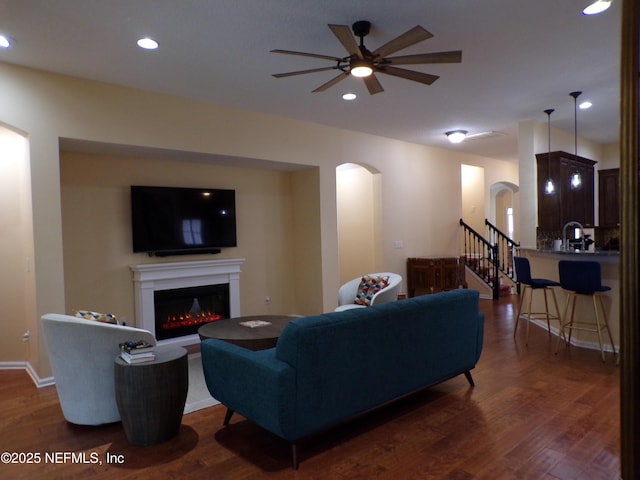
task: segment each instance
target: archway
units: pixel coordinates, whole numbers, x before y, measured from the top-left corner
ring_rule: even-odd
[[[490,186],[490,221],[501,231],[514,241],[519,241],[519,234],[517,217],[518,213],[518,195],[519,187],[509,182],[497,182]]]

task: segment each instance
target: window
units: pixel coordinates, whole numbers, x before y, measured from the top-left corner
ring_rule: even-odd
[[[513,208],[509,206],[506,210],[506,218],[507,232],[507,236],[512,240],[513,240],[514,232],[514,223]]]

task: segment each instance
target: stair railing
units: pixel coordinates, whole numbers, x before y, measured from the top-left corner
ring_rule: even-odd
[[[517,249],[520,247],[520,244],[514,241],[501,231],[494,225],[485,218],[485,226],[487,226],[488,234],[488,241],[493,245],[498,245],[500,254],[497,258],[497,267],[502,273],[516,283],[515,270],[513,258],[516,254]]]
[[[463,259],[466,265],[485,283],[492,289],[492,295],[494,300],[499,300],[500,284],[498,265],[499,251],[499,243],[492,244],[476,231],[460,219],[460,224],[463,228],[464,246],[464,252]]]

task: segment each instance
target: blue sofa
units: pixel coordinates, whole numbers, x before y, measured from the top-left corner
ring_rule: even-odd
[[[470,385],[474,385],[470,372],[476,365],[482,351],[484,316],[479,310],[479,295],[477,291],[461,289],[403,300],[365,308],[299,318],[287,325],[274,348],[260,351],[252,351],[215,339],[204,340],[201,344],[201,354],[206,382],[211,395],[228,408],[224,422],[227,426],[234,411],[292,444],[293,468],[298,466],[296,444],[302,439],[394,400],[464,373]]]

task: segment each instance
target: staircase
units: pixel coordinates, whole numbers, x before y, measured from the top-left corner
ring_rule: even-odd
[[[511,291],[509,285],[501,286],[501,278],[507,279],[519,286],[516,282],[513,261],[513,256],[520,245],[511,239],[485,219],[486,235],[480,233],[476,231],[460,219],[460,224],[463,228],[464,246],[464,253],[462,257],[466,266],[476,274],[478,278],[491,288],[493,300],[500,299],[501,292]]]

